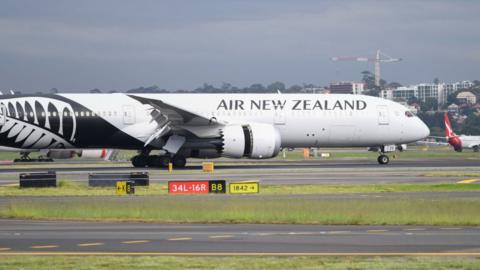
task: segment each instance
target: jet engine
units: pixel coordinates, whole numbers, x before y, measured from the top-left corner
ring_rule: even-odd
[[[223,156],[234,158],[246,157],[256,159],[262,159],[274,157],[279,153],[281,145],[281,139],[279,131],[272,125],[267,124],[253,123],[255,124],[241,125],[230,125],[225,127],[221,130],[222,148],[221,152]]]
[[[80,149],[76,150],[56,149],[48,149],[45,155],[49,158],[56,159],[69,159],[74,157],[77,156],[81,158],[90,159],[103,159],[107,157],[108,153],[107,149]]]

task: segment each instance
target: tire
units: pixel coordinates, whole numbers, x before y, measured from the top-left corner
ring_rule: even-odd
[[[479,152],[480,151],[480,147],[477,145],[478,146],[473,146],[473,151],[475,152]]]
[[[132,161],[132,165],[135,167],[147,167],[149,159],[148,160],[148,156],[138,155],[136,156],[134,156],[131,161]]]
[[[382,165],[385,165],[389,163],[389,157],[386,155],[380,155],[377,159],[378,163]]]
[[[156,155],[151,155],[153,156],[149,156],[148,161],[148,166],[151,167],[162,167],[162,165],[161,161],[160,156]]]
[[[159,156],[159,161],[160,167],[168,168],[168,164],[171,162],[171,158],[169,156],[163,155],[165,156]]]
[[[175,156],[173,159],[173,166],[176,168],[184,168],[186,165],[186,158],[182,156]]]

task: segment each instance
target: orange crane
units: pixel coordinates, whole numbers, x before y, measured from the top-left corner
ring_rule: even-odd
[[[344,56],[332,57],[331,60],[334,61],[347,61],[368,62],[374,62],[375,66],[375,84],[376,86],[380,86],[380,73],[381,75],[380,64],[381,62],[386,63],[393,62],[397,62],[403,60],[400,58],[393,58],[383,53],[379,50],[378,51],[377,49],[375,58],[367,57],[358,57]]]

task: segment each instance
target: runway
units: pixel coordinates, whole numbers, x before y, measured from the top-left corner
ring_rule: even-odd
[[[443,182],[457,182],[467,178],[459,176],[429,176],[428,173],[443,171],[449,172],[453,170],[465,172],[466,171],[479,172],[480,161],[473,159],[431,159],[426,160],[404,160],[394,161],[386,166],[379,165],[372,161],[366,160],[344,160],[328,161],[324,160],[308,161],[260,161],[256,163],[246,162],[226,163],[222,162],[216,163],[215,173],[202,173],[200,166],[191,166],[186,169],[174,170],[174,174],[168,174],[165,169],[156,169],[148,168],[138,169],[128,166],[113,167],[103,163],[102,166],[91,166],[91,164],[58,164],[24,165],[0,167],[0,185],[5,185],[18,183],[18,173],[55,170],[60,180],[64,180],[84,182],[88,181],[88,173],[103,172],[134,172],[145,171],[149,173],[151,182],[164,183],[173,180],[204,180],[223,179],[231,181],[252,180],[258,180],[263,184],[358,184],[381,183],[420,183]]]
[[[0,255],[16,253],[40,253],[45,254],[62,252],[81,253],[149,253],[161,255],[169,254],[184,255],[240,255],[285,254],[296,255],[307,254],[320,255],[329,253],[348,254],[374,254],[383,255],[396,254],[400,255],[431,254],[467,254],[480,256],[480,227],[388,226],[336,226],[314,225],[253,225],[239,224],[232,225],[198,224],[181,225],[175,224],[128,223],[108,223],[53,221],[0,220]]]

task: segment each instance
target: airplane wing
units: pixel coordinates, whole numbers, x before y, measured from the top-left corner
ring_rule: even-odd
[[[157,124],[157,129],[149,137],[145,142],[144,146],[151,145],[157,147],[156,140],[165,135],[173,129],[178,128],[188,130],[195,133],[195,128],[202,127],[216,127],[225,125],[227,123],[219,121],[214,117],[209,118],[195,113],[183,108],[169,104],[159,99],[153,99],[135,95],[127,95],[130,97],[137,100],[143,104],[152,106],[150,114],[152,118],[151,122],[155,121]],[[180,136],[170,136],[168,140],[164,145],[163,148],[175,154],[185,142],[184,138]],[[209,128],[207,130],[215,130]]]
[[[172,124],[177,125],[190,125],[194,126],[213,125],[217,124],[222,125],[226,123],[218,121],[215,117],[208,118],[177,106],[174,106],[160,100],[156,99],[152,99],[134,95],[127,95],[130,97],[137,100],[143,104],[151,105],[153,109],[151,113],[153,119],[161,124],[164,122],[168,121]]]

